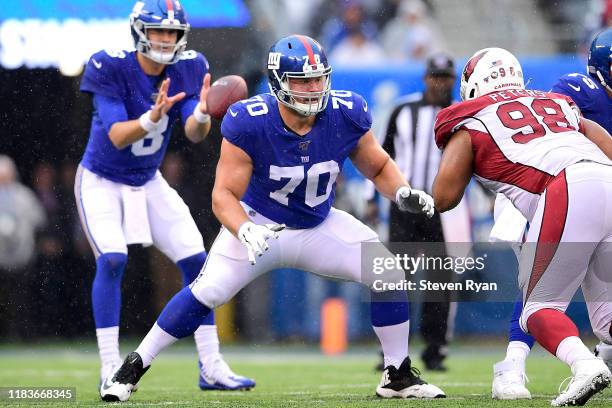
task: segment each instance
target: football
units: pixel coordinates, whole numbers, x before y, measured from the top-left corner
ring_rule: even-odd
[[[214,119],[222,119],[230,105],[240,100],[247,98],[248,94],[247,86],[245,81],[241,76],[235,75],[228,75],[220,78],[213,82],[207,96],[206,100],[208,112]]]

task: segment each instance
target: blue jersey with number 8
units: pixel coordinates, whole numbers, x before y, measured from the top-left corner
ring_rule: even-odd
[[[174,123],[180,115],[184,124],[192,113],[198,101],[203,78],[208,71],[208,64],[202,54],[192,51],[185,51],[176,64],[166,66],[164,73],[158,77],[146,75],[141,68],[137,60],[135,51],[100,51],[92,56],[87,65],[81,84],[81,91],[94,94],[94,109],[89,139],[81,164],[94,173],[115,182],[136,186],[143,185],[154,176],[163,159]],[[173,106],[162,120],[161,126],[156,131],[150,132],[141,139],[122,149],[117,149],[112,143],[108,135],[114,122],[138,119],[144,113],[152,108],[159,87],[164,77],[171,80],[168,95],[172,96],[180,92],[186,92],[185,98]],[[108,104],[114,108],[105,110],[101,104]],[[104,112],[112,112],[112,118],[104,117]]]
[[[371,128],[372,118],[365,101],[360,95],[347,91],[331,91],[330,99],[325,110],[317,115],[312,129],[305,136],[300,136],[286,127],[280,115],[277,101],[272,94],[263,94],[235,103],[229,108],[222,122],[221,130],[225,139],[245,151],[252,158],[253,172],[246,192],[242,200],[257,212],[278,223],[283,223],[292,228],[311,228],[317,226],[327,217],[335,197],[335,182],[345,160],[356,146],[360,138]]]

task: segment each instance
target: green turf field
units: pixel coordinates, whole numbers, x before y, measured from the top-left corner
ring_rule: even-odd
[[[424,378],[442,388],[448,395],[448,399],[432,401],[398,400],[381,400],[374,396],[374,389],[381,375],[372,369],[377,361],[376,347],[359,347],[340,357],[323,357],[316,349],[281,346],[226,348],[225,357],[236,372],[256,378],[259,385],[251,392],[200,392],[196,384],[197,374],[195,351],[188,347],[179,345],[170,349],[158,359],[140,383],[140,388],[127,403],[106,404],[100,401],[97,393],[98,371],[97,355],[93,344],[69,349],[64,345],[19,347],[15,346],[0,346],[0,386],[54,386],[77,387],[77,404],[24,403],[7,405],[7,401],[0,401],[0,406],[59,406],[116,405],[147,407],[156,406],[182,407],[211,406],[218,407],[319,406],[330,407],[419,406],[436,407],[480,407],[485,406],[542,407],[550,405],[550,400],[556,395],[559,384],[570,373],[566,367],[540,350],[533,352],[528,361],[529,388],[535,399],[531,401],[495,402],[490,399],[492,364],[501,358],[504,348],[502,343],[476,345],[472,342],[451,348],[451,356],[448,361],[449,372],[441,374],[424,372]],[[589,402],[588,407],[612,407],[612,389],[608,389]],[[411,349],[417,354],[420,348],[416,346]]]

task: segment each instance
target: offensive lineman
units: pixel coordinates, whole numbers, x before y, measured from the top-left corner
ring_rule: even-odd
[[[127,400],[136,384],[162,349],[193,332],[201,318],[229,300],[241,289],[258,276],[278,267],[288,267],[309,271],[326,276],[365,283],[361,268],[361,243],[379,243],[376,233],[349,214],[331,207],[335,192],[335,181],[346,158],[350,157],[358,169],[373,182],[383,195],[396,201],[402,210],[433,215],[433,201],[429,195],[409,187],[395,164],[376,141],[371,130],[371,116],[363,97],[348,91],[331,91],[331,70],[322,47],[314,39],[301,35],[294,35],[279,40],[269,51],[268,74],[273,94],[263,94],[231,105],[222,123],[223,141],[213,194],[213,210],[224,227],[214,243],[202,272],[192,284],[177,294],[168,304],[149,333],[135,351],[129,354],[101,397],[107,401]],[[438,398],[446,396],[438,387],[425,383],[411,364],[407,349],[409,316],[406,293],[390,302],[386,292],[371,291],[372,324],[382,346],[386,367],[375,393],[384,398]],[[396,276],[404,276],[402,270],[394,270]]]

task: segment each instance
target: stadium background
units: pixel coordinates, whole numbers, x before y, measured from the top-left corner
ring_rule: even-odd
[[[96,49],[131,46],[127,17],[132,3],[123,1],[31,1],[0,9],[0,153],[14,158],[22,182],[34,190],[47,212],[48,223],[37,232],[36,251],[27,267],[0,269],[0,343],[21,342],[63,338],[94,339],[89,293],[95,269],[94,259],[79,226],[72,192],[75,169],[87,141],[91,111],[89,98],[78,92],[82,65]],[[584,47],[593,32],[606,23],[609,7],[607,1],[525,1],[432,0],[424,2],[423,22],[439,35],[436,47],[450,51],[457,59],[458,70],[473,51],[493,44],[513,50],[521,60],[530,88],[549,89],[558,77],[569,72],[584,72]],[[274,39],[298,29],[323,41],[320,28],[335,18],[341,21],[346,8],[357,1],[312,1],[310,6],[298,0],[208,1],[183,0],[192,26],[188,47],[204,53],[210,62],[213,79],[233,72],[247,78],[252,94],[265,88],[264,73],[266,51]],[[318,342],[321,304],[328,296],[343,297],[349,306],[349,335],[352,340],[373,341],[367,304],[362,303],[360,289],[354,285],[333,283],[294,271],[280,270],[258,279],[220,312],[219,319],[222,339],[261,344],[279,341]],[[181,284],[176,268],[152,248],[130,247],[130,258],[124,281],[122,321],[122,333],[139,338],[150,326],[163,306]],[[169,148],[170,158],[163,172],[188,204],[209,247],[219,227],[211,212],[210,195],[220,138],[217,122],[207,142],[193,146],[176,130]],[[334,63],[333,88],[353,90],[365,96],[374,112],[375,127],[388,111],[395,97],[422,89],[423,56],[415,56],[366,64],[358,59]],[[455,322],[456,335],[504,336],[510,303],[460,303]],[[363,0],[366,18],[380,32],[401,12],[404,1]],[[491,224],[490,199],[474,193],[470,196],[475,240],[485,240]],[[365,200],[360,176],[348,167],[339,200],[360,215]],[[583,304],[571,308],[582,330],[589,330]],[[506,264],[496,272],[514,278]],[[509,251],[506,262],[514,262]],[[384,236],[384,222],[378,226]]]

